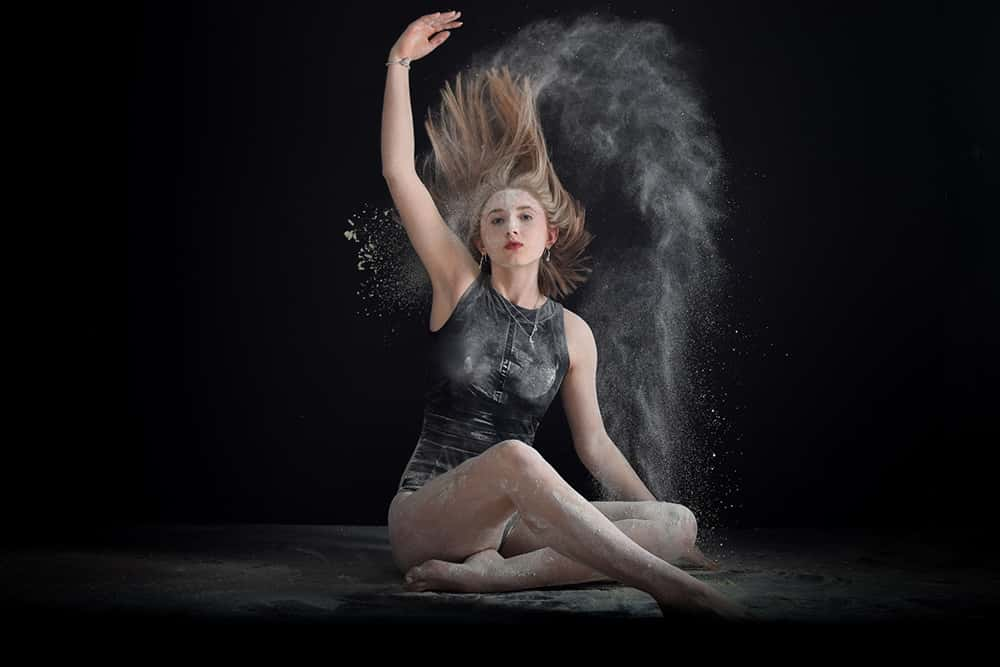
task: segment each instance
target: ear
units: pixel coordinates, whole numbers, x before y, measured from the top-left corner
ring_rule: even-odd
[[[559,228],[556,226],[549,226],[548,235],[549,245],[554,244],[557,240],[559,236]]]

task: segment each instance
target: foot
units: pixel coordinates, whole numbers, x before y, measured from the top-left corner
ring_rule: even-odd
[[[718,563],[710,559],[695,545],[678,560],[677,565],[681,567],[718,571],[722,568]]]
[[[431,591],[452,592],[485,592],[485,583],[491,570],[503,557],[495,550],[486,550],[472,555],[462,563],[456,563],[440,560],[429,560],[410,569],[404,577],[404,589],[413,592]]]

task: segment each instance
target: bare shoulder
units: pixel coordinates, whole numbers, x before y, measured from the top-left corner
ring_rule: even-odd
[[[593,333],[588,323],[580,316],[564,306],[564,326],[570,360],[569,365],[571,371],[574,367],[574,361],[591,355],[596,347]]]
[[[567,334],[568,337],[579,332],[579,330],[585,327],[589,329],[589,326],[583,318],[563,305],[564,323]]]

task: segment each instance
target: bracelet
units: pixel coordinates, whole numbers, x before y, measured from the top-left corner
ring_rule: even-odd
[[[393,64],[397,64],[401,65],[407,69],[410,69],[410,65],[411,59],[408,57],[404,57],[396,61],[389,61],[384,64],[387,66]]]

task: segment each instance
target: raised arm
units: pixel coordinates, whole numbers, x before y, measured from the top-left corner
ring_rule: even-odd
[[[410,241],[428,273],[436,294],[445,295],[446,300],[452,300],[458,284],[467,276],[476,274],[477,264],[464,244],[444,221],[427,189],[416,173],[414,150],[414,132],[409,87],[409,64],[422,58],[448,39],[449,30],[462,25],[456,20],[461,12],[438,13],[420,17],[408,26],[389,52],[382,120],[381,150],[383,175]]]
[[[409,89],[409,63],[420,60],[447,40],[450,34],[449,30],[462,24],[456,20],[460,12],[437,13],[420,17],[407,26],[390,50],[387,62],[387,76],[382,119],[382,161],[383,175],[387,177],[415,171],[414,150],[414,138]]]

